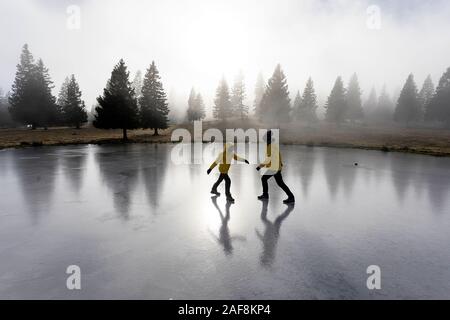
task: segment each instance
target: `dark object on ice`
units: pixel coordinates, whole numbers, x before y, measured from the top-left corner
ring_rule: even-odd
[[[358,166],[358,163],[356,162],[355,161],[354,166]]]

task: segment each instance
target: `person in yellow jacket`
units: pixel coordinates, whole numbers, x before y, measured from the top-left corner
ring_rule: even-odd
[[[277,144],[272,144],[272,133],[269,129],[266,136],[266,158],[264,162],[259,165],[256,169],[258,171],[264,168],[264,171],[261,180],[262,181],[263,193],[262,195],[258,196],[258,199],[265,200],[269,198],[268,191],[268,180],[273,176],[276,182],[281,189],[287,194],[288,198],[283,201],[286,204],[294,203],[296,199],[286,184],[284,183],[281,172],[283,165],[281,155]]]
[[[208,176],[212,170],[219,164],[219,170],[220,174],[218,180],[214,184],[212,188],[211,193],[217,195],[221,195],[217,190],[217,188],[224,179],[225,181],[225,186],[227,201],[234,202],[233,198],[230,191],[231,185],[231,180],[228,174],[230,167],[232,159],[250,164],[247,160],[238,156],[234,151],[234,145],[231,143],[225,143],[224,146],[223,152],[220,153],[215,161],[211,165],[207,172]]]

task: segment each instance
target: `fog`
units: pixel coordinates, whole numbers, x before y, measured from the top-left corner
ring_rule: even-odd
[[[346,82],[355,71],[358,75],[365,98],[373,85],[379,90],[385,83],[392,96],[400,89],[409,73],[413,72],[419,87],[430,73],[435,83],[449,65],[450,49],[447,32],[450,28],[450,3],[446,1],[316,1],[282,0],[213,1],[209,0],[177,1],[173,0],[137,1],[98,0],[94,1],[17,0],[0,3],[2,18],[0,22],[3,38],[0,54],[0,86],[6,91],[11,88],[22,45],[27,42],[35,57],[41,57],[48,68],[55,84],[55,95],[66,75],[73,74],[77,75],[88,109],[95,103],[95,98],[100,95],[113,67],[120,58],[124,58],[133,77],[137,70],[145,70],[154,59],[159,69],[174,112],[186,109],[189,92],[192,86],[203,94],[209,115],[216,86],[223,75],[231,83],[235,74],[242,70],[246,78],[248,106],[252,104],[254,86],[257,74],[262,72],[266,80],[271,75],[276,64],[280,62],[287,76],[292,100],[297,90],[302,90],[308,77],[312,76],[318,94],[320,110],[337,76],[341,75]],[[67,28],[69,5],[80,6],[80,29]],[[366,8],[375,4],[380,10],[380,28],[372,27]]]

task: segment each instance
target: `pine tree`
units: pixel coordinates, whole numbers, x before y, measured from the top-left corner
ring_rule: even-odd
[[[370,115],[371,114],[375,111],[378,105],[378,99],[376,91],[374,87],[373,87],[367,99],[364,104],[364,111],[365,113]]]
[[[341,77],[339,76],[336,80],[333,88],[328,99],[325,107],[326,111],[325,117],[327,121],[331,122],[340,123],[345,119],[345,117],[347,106],[346,91]]]
[[[205,110],[205,106],[201,94],[195,92],[194,88],[192,88],[190,94],[188,101],[188,108],[187,113],[188,121],[191,121],[190,122],[204,119],[206,115]]]
[[[93,123],[96,128],[109,129],[123,129],[123,140],[128,140],[127,133],[127,129],[135,129],[139,127],[139,116],[137,103],[134,91],[129,80],[129,72],[122,58],[114,68],[102,96],[98,97],[97,100],[99,105],[96,109],[96,115]]]
[[[63,125],[67,125],[66,121],[65,123],[63,106],[67,103],[67,96],[68,86],[70,81],[69,77],[66,77],[61,86],[58,96],[56,104],[57,104],[58,114],[59,115],[58,124]]]
[[[223,76],[220,82],[218,87],[216,90],[216,96],[214,100],[213,114],[214,118],[218,119],[223,121],[231,117],[232,113],[232,107],[228,84]]]
[[[138,70],[135,75],[133,82],[132,81],[132,86],[135,92],[135,95],[138,101],[138,102],[142,95],[142,85],[143,87],[142,72],[139,70]]]
[[[442,76],[440,80],[437,88],[435,94],[428,105],[426,111],[426,117],[425,117],[427,121],[435,121],[443,123],[450,129],[450,66]]]
[[[424,82],[422,87],[419,93],[420,109],[420,120],[422,121],[424,120],[427,107],[433,97],[435,92],[435,88],[432,80],[430,75],[428,75]]]
[[[33,57],[29,50],[27,45],[25,44],[21,53],[20,62],[17,66],[17,70],[16,75],[9,100],[10,106],[9,110],[14,120],[21,124],[31,124],[33,129],[38,126],[42,126],[46,128],[57,121],[57,110],[54,96],[52,94],[52,82],[48,73],[48,70],[40,58],[35,65]]]
[[[388,124],[392,122],[394,106],[388,94],[385,86],[383,86],[382,90],[378,99],[377,106],[373,110],[371,114],[369,114],[369,118],[375,123],[382,124]]]
[[[66,77],[67,81],[62,86],[58,103],[61,107],[63,118],[64,123],[70,126],[74,126],[78,130],[82,124],[87,122],[87,118],[88,119],[84,101],[81,98],[82,94],[80,90],[77,82],[74,75],[71,75],[70,79]]]
[[[67,99],[67,93],[70,80],[69,77],[66,77],[61,86],[58,96],[57,100],[57,104],[58,106],[62,106],[66,103]]]
[[[394,116],[394,121],[404,123],[408,126],[412,122],[417,122],[420,118],[420,104],[417,87],[414,81],[414,78],[412,74],[410,74],[400,94],[395,111]]]
[[[299,99],[300,103],[297,109],[297,119],[305,122],[309,124],[317,122],[318,120],[316,112],[317,107],[317,98],[315,93],[313,81],[310,77],[307,82],[304,90],[301,99]]]
[[[194,88],[192,88],[189,96],[188,101],[187,117],[189,122],[191,122],[197,120],[196,113],[196,93]]]
[[[248,106],[244,105],[244,101],[246,97],[245,90],[244,77],[241,71],[236,77],[232,90],[231,96],[232,110],[233,116],[238,117],[242,119],[246,118],[248,115]]]
[[[51,92],[54,87],[50,77],[48,70],[43,63],[42,59],[39,59],[36,65],[35,80],[36,96],[36,105],[37,109],[42,111],[37,118],[39,124],[46,128],[51,125],[57,124],[61,117],[58,111],[56,103],[56,99]]]
[[[16,74],[9,99],[10,106],[9,110],[13,119],[17,122],[23,124],[31,124],[34,129],[37,125],[35,117],[37,112],[33,102],[33,74],[35,71],[34,59],[26,43],[23,47],[20,58],[20,62],[17,66]]]
[[[202,120],[206,117],[205,106],[203,99],[200,93],[197,93],[195,101],[196,112],[196,116],[197,120]]]
[[[260,117],[260,104],[264,94],[265,90],[265,82],[262,73],[259,73],[257,77],[254,94],[255,94],[254,102],[253,104],[254,110],[253,110],[256,116]]]
[[[9,127],[13,125],[13,123],[9,113],[8,110],[9,105],[7,96],[3,96],[3,92],[0,87],[0,127]]]
[[[165,91],[164,90],[160,75],[154,62],[154,60],[148,69],[144,78],[142,90],[142,96],[140,100],[141,112],[141,124],[144,129],[147,128],[154,129],[154,135],[158,135],[158,129],[164,129],[168,128],[168,118],[169,110]]]
[[[287,80],[281,67],[278,63],[272,76],[269,80],[265,92],[261,101],[260,108],[261,112],[260,116],[262,121],[267,122],[283,123],[289,121],[291,109]]]
[[[356,73],[351,77],[346,94],[346,103],[347,105],[345,118],[353,122],[362,119],[364,115],[363,114],[362,104],[361,97],[361,91]]]
[[[301,96],[299,91],[298,90],[294,99],[293,106],[293,116],[295,120],[302,120],[303,110],[301,109],[302,107],[302,96]]]

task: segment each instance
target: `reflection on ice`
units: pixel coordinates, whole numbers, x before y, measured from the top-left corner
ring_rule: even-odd
[[[261,192],[261,180],[253,165],[233,165],[230,171],[232,193],[236,200],[235,204],[226,204],[222,185],[219,189],[223,196],[211,198],[209,192],[217,174],[205,175],[209,163],[175,165],[170,159],[171,145],[131,145],[49,147],[7,150],[0,153],[0,178],[3,186],[0,190],[0,298],[156,298],[160,299],[231,298],[263,299],[280,298],[450,298],[450,254],[447,247],[450,242],[450,159],[415,155],[356,150],[282,146],[284,165],[283,178],[297,197],[295,207],[282,204],[285,194],[269,180],[270,200],[264,203],[255,199]],[[77,293],[65,288],[65,269],[72,264],[79,264],[83,277],[83,289]],[[365,269],[372,264],[380,265],[383,277],[382,291],[367,291]]]

